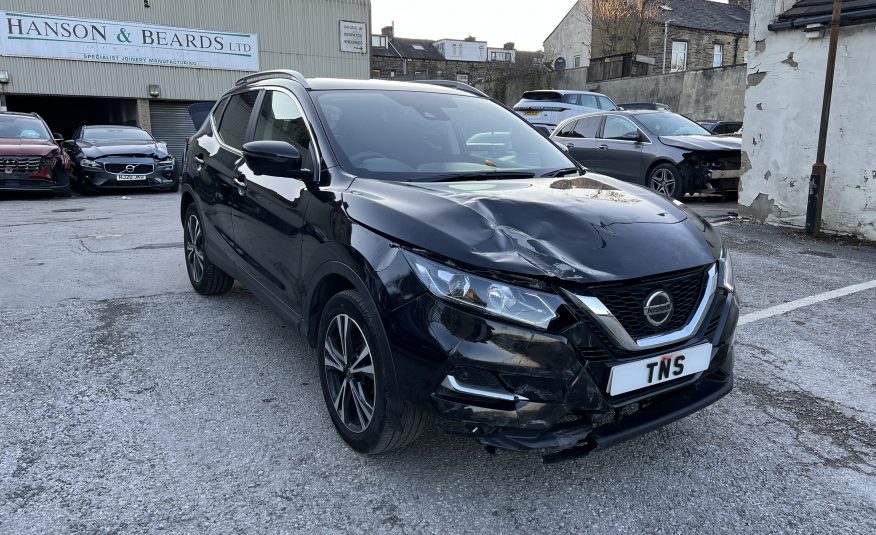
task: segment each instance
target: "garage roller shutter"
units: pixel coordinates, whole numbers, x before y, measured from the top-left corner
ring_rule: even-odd
[[[192,136],[196,131],[188,110],[189,102],[161,102],[151,101],[150,106],[150,113],[152,134],[155,139],[166,142],[170,153],[180,161],[184,154],[185,139]]]

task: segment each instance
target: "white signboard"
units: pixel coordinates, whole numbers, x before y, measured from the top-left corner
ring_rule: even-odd
[[[41,15],[0,11],[0,56],[20,56],[149,65],[253,71],[259,70],[258,35],[177,28],[138,23],[82,19],[73,17]]]
[[[366,23],[360,22],[340,21],[340,51],[345,52],[360,53],[364,54],[367,52],[366,43]]]

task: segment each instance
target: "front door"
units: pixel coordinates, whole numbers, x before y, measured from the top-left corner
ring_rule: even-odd
[[[305,212],[308,198],[305,180],[279,176],[257,175],[242,161],[236,169],[239,184],[234,212],[235,239],[240,251],[240,268],[286,306],[301,316],[301,259],[302,233],[305,228]],[[252,141],[270,140],[288,142],[302,154],[302,168],[317,172],[315,149],[307,122],[296,99],[286,90],[265,90],[256,115]]]
[[[605,169],[604,173],[619,179],[639,184],[644,183],[643,156],[643,136],[635,124],[626,117],[618,115],[608,115],[605,119],[601,138],[597,145],[600,156],[600,160]]]

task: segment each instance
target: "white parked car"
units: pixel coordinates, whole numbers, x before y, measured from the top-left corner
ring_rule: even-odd
[[[587,113],[602,111],[613,111],[620,108],[605,94],[584,91],[570,90],[537,90],[525,92],[520,100],[514,107],[515,112],[534,125],[546,127],[552,131],[559,123],[568,118]]]

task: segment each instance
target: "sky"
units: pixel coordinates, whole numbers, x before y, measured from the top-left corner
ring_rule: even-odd
[[[514,42],[518,50],[534,51],[542,48],[544,40],[571,8],[576,0],[454,0],[429,1],[419,0],[371,0],[372,10],[372,33],[379,34],[381,28],[395,22],[395,35],[399,37],[433,39],[450,38],[461,39],[471,35],[482,41],[488,41],[488,46],[499,47],[509,41]]]

